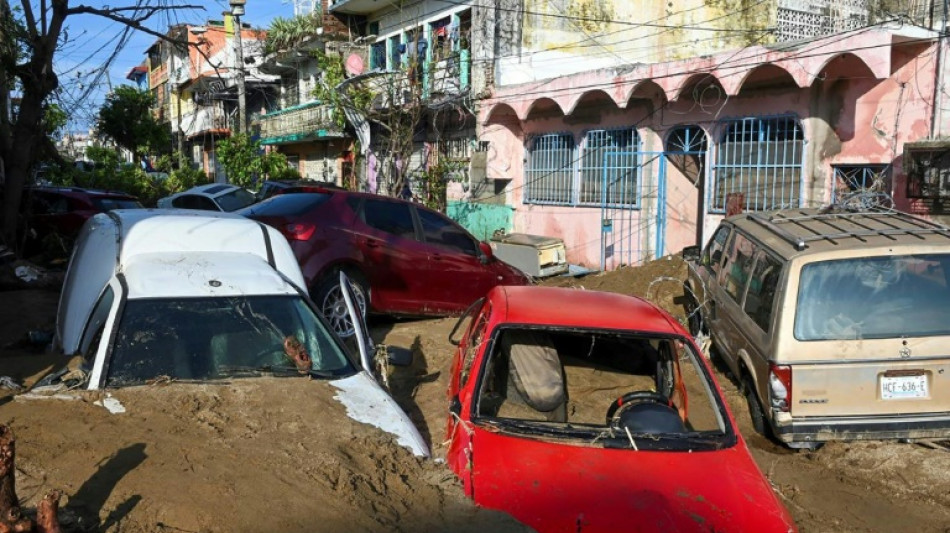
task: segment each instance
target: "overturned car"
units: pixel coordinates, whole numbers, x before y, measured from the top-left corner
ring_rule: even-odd
[[[427,446],[409,419],[366,369],[368,356],[356,361],[327,325],[303,291],[303,277],[286,240],[274,229],[236,215],[157,210],[120,210],[94,216],[83,226],[67,273],[59,305],[54,346],[67,355],[77,355],[78,363],[44,378],[39,388],[65,387],[91,389],[125,387],[170,380],[208,382],[256,377],[305,376],[339,389],[337,396],[354,419],[382,427],[417,455],[428,455]]]

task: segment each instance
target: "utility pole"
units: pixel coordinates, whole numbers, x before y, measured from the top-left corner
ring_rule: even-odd
[[[242,28],[240,19],[245,13],[245,8],[246,0],[229,0],[235,29],[235,47],[237,67],[236,72],[237,78],[236,78],[238,97],[238,124],[236,129],[238,133],[247,133],[247,119],[246,96],[243,53],[242,38]]]

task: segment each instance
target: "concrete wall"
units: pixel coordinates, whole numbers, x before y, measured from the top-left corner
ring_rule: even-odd
[[[544,83],[500,88],[480,111],[480,140],[490,141],[488,177],[512,180],[506,200],[514,207],[514,231],[563,237],[570,261],[598,267],[602,257],[601,208],[591,207],[548,206],[524,204],[524,166],[526,146],[532,135],[561,132],[571,133],[578,145],[588,130],[635,126],[641,140],[641,151],[661,152],[670,130],[681,125],[699,125],[708,136],[707,184],[701,197],[698,186],[660,157],[641,173],[641,207],[614,214],[626,229],[608,238],[621,240],[632,257],[644,259],[663,253],[673,253],[696,241],[699,227],[705,243],[723,214],[710,211],[709,201],[717,143],[724,132],[722,119],[786,115],[798,117],[806,141],[802,175],[804,205],[823,205],[830,201],[834,182],[832,164],[892,164],[892,193],[898,208],[910,209],[901,163],[903,144],[929,136],[935,75],[934,66],[935,45],[929,40],[911,40],[884,32],[870,31],[844,39],[839,37],[811,45],[811,54],[798,50],[770,56],[768,51],[750,49],[741,69],[720,56],[642,67],[626,72],[617,70],[585,72]],[[667,231],[657,235],[658,221],[662,216]]]

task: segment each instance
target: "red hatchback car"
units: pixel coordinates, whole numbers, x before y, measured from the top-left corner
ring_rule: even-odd
[[[496,285],[521,285],[531,282],[522,272],[494,257],[489,244],[480,242],[460,226],[440,213],[411,202],[372,194],[326,189],[321,191],[277,195],[237,212],[275,227],[286,236],[299,262],[312,297],[338,334],[344,337],[352,336],[353,328],[339,286],[339,272],[344,270],[352,281],[362,311],[394,315],[446,315],[460,312]]]
[[[447,463],[463,482],[466,493],[479,505],[507,512],[539,532],[777,532],[796,532],[795,524],[750,455],[707,362],[683,327],[667,313],[639,298],[601,292],[545,287],[497,287],[462,316],[449,339],[458,346],[449,388],[450,414],[447,425]]]

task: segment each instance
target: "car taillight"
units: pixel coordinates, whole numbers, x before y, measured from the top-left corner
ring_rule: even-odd
[[[284,226],[284,235],[289,240],[306,241],[310,239],[316,229],[315,225],[300,223],[292,223]]]
[[[771,406],[774,408],[784,412],[788,412],[791,401],[792,391],[792,367],[789,366],[770,364],[769,381],[769,385],[771,393]]]

